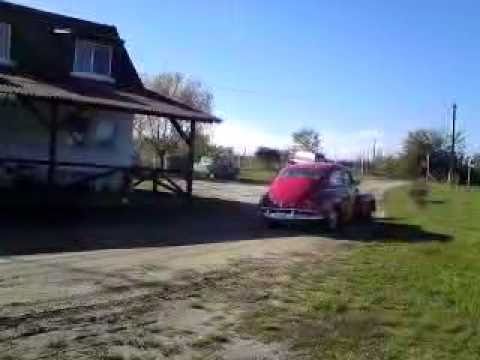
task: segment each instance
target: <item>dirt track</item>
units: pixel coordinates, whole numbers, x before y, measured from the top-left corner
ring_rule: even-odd
[[[148,358],[188,358],[215,354],[224,358],[245,358],[245,349],[255,349],[252,356],[262,356],[267,359],[286,356],[281,346],[266,346],[251,339],[243,339],[225,330],[235,322],[236,311],[228,294],[219,299],[199,302],[212,281],[215,288],[229,273],[230,285],[221,293],[232,294],[231,280],[245,274],[238,269],[253,271],[250,281],[257,281],[270,270],[278,274],[282,262],[301,261],[314,252],[317,259],[333,259],[339,247],[352,245],[347,237],[333,238],[315,233],[286,229],[271,231],[260,225],[255,212],[259,196],[266,190],[263,186],[228,183],[196,182],[196,196],[209,199],[197,201],[193,209],[187,210],[182,206],[160,207],[157,212],[106,214],[83,214],[82,218],[52,228],[35,225],[20,229],[15,224],[7,226],[4,253],[0,258],[0,334],[0,352],[11,353],[14,357],[39,358],[40,352],[46,359],[54,354],[70,358],[92,358],[91,348],[98,342],[98,348],[103,350],[96,358],[109,358],[113,347],[120,359],[137,353]],[[366,181],[362,189],[375,192],[378,198],[390,187],[397,186],[396,182]],[[37,255],[35,249],[41,246],[46,254]],[[151,345],[137,344],[146,339],[151,340]],[[37,239],[40,244],[31,244],[30,237]],[[219,334],[228,334],[229,339],[222,339]],[[219,297],[215,291],[211,296]]]

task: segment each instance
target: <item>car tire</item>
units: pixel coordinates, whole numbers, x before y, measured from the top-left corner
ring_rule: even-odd
[[[267,227],[267,228],[272,229],[276,229],[280,227],[280,223],[277,221],[269,219],[265,219],[265,223]]]
[[[341,214],[339,210],[332,210],[328,215],[326,221],[326,225],[328,230],[331,231],[337,231],[341,226]]]
[[[363,216],[363,220],[369,222],[367,221],[371,221],[373,217],[373,213],[371,209],[367,210]]]
[[[371,203],[368,203],[367,207],[366,205],[362,212],[362,218],[364,221],[368,221],[372,220],[375,206]]]

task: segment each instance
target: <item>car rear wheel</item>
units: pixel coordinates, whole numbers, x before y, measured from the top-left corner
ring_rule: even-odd
[[[372,209],[368,209],[368,211],[367,209],[363,215],[363,219],[366,221],[371,221],[373,216],[373,212]]]
[[[373,214],[375,210],[375,203],[373,202],[369,202],[365,204],[364,203],[361,216],[363,220],[368,221],[372,220]]]
[[[266,225],[269,229],[274,229],[279,228],[281,224],[277,221],[270,219],[266,219],[264,220]]]
[[[326,221],[327,226],[328,230],[333,231],[335,231],[339,229],[341,223],[341,219],[340,212],[337,210],[332,210],[328,215]]]

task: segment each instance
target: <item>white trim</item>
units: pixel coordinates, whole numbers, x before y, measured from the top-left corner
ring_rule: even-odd
[[[0,58],[0,65],[5,66],[15,66],[16,64],[15,62],[9,59]]]
[[[96,80],[114,82],[116,81],[111,77],[113,54],[113,48],[111,45],[107,45],[88,40],[77,39],[75,43],[75,50],[73,68],[71,75],[74,76],[89,78]],[[90,66],[91,72],[81,72],[75,71],[75,65],[77,62],[77,54],[78,46],[79,42],[91,45],[93,49],[90,60]],[[109,54],[108,75],[100,74],[93,72],[94,64],[95,52],[95,48],[104,48],[108,49]]]
[[[7,56],[6,58],[0,57],[0,64],[5,65],[11,66],[15,64],[11,61],[11,35],[12,33],[11,28],[11,24],[3,22],[0,22],[0,25],[2,25],[6,26],[7,32],[7,42],[6,46],[7,50]]]
[[[95,73],[83,72],[77,72],[73,71],[69,74],[74,77],[83,78],[93,80],[102,81],[111,83],[115,83],[115,79],[110,76]]]
[[[300,209],[288,208],[276,208],[262,207],[261,212],[264,217],[268,219],[283,221],[302,220],[324,220],[325,216],[319,213],[312,211]]]

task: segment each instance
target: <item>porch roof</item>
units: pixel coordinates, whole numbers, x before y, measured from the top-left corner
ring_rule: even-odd
[[[187,105],[144,88],[126,89],[118,89],[109,84],[105,84],[95,81],[88,81],[84,79],[71,79],[66,83],[52,83],[27,77],[0,73],[0,94],[12,95],[68,105],[87,106],[108,110],[130,113],[174,118],[180,120],[192,120],[200,122],[213,123],[222,122],[219,118],[207,113],[194,109]]]

